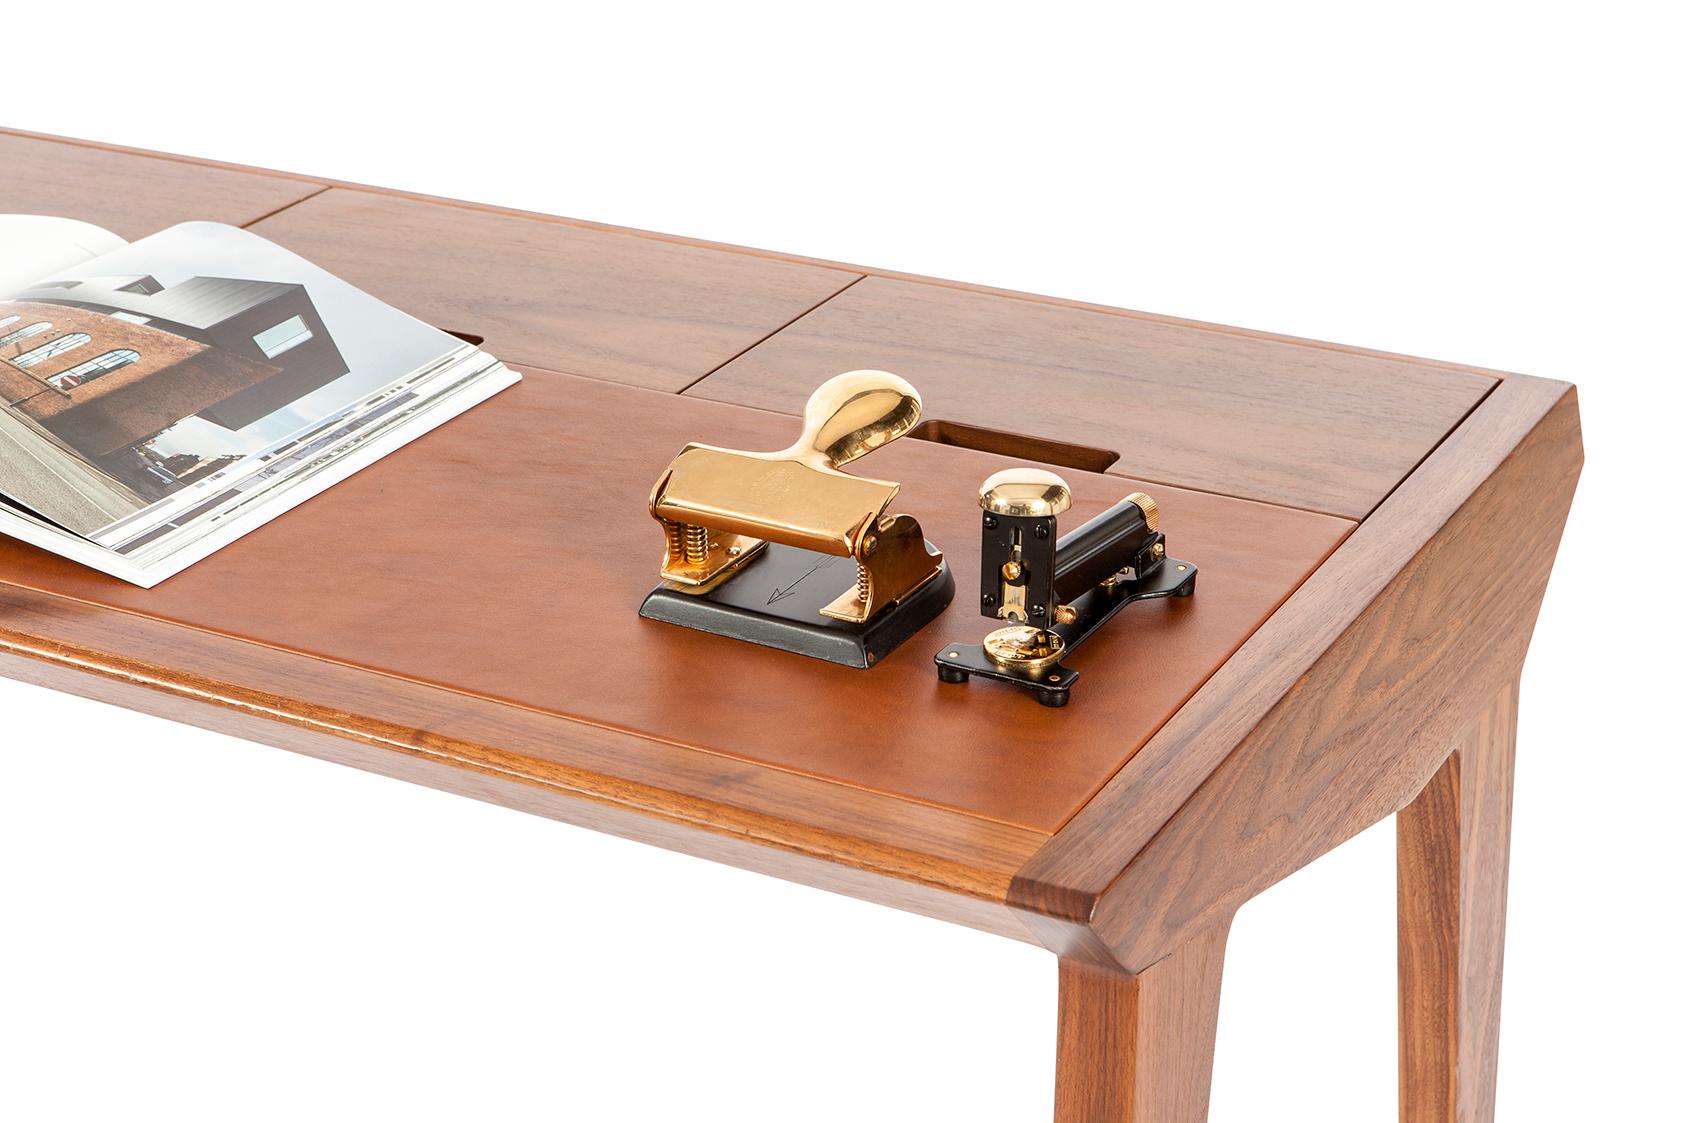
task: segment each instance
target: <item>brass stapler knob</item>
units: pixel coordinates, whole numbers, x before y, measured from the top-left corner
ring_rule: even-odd
[[[851,624],[864,624],[946,572],[941,553],[928,545],[915,518],[885,511],[900,489],[896,483],[847,474],[840,468],[908,433],[919,421],[923,406],[918,392],[904,379],[885,371],[861,370],[837,375],[816,389],[805,406],[803,431],[793,444],[777,452],[751,452],[690,443],[676,456],[651,490],[649,509],[666,533],[660,578],[676,590],[705,594],[742,571],[771,544],[853,560],[855,570],[847,587],[817,611],[820,616]]]
[[[1033,468],[1013,468],[999,471],[986,479],[980,489],[979,504],[986,512],[1013,517],[1055,516],[1069,509],[1073,500],[1069,487],[1063,479],[1052,472]]]

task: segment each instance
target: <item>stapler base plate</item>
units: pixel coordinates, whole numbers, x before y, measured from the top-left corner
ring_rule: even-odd
[[[1170,558],[1142,580],[1119,583],[1114,589],[1093,589],[1072,601],[1077,619],[1070,625],[1056,625],[1052,630],[1064,644],[1057,657],[1030,667],[1006,665],[991,657],[983,644],[948,644],[934,656],[939,679],[948,683],[964,683],[973,675],[1015,685],[1032,691],[1039,702],[1050,707],[1061,707],[1069,703],[1071,688],[1080,674],[1060,661],[1126,605],[1139,600],[1192,596],[1198,567],[1178,558]]]
[[[952,600],[955,584],[945,561],[933,577],[896,604],[884,608],[864,623],[850,623],[822,616],[820,610],[855,585],[857,570],[852,558],[819,553],[770,542],[761,553],[727,581],[699,592],[664,583],[648,594],[639,612],[642,617],[857,668],[870,668],[943,611]]]

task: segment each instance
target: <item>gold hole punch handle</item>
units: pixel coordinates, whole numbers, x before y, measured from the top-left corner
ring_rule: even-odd
[[[857,370],[837,375],[819,386],[809,398],[804,411],[804,429],[800,439],[781,454],[821,467],[838,468],[906,434],[917,424],[922,413],[922,398],[911,384],[892,373],[876,370]]]
[[[912,385],[896,375],[878,370],[859,370],[837,375],[816,388],[805,406],[802,434],[792,446],[776,452],[751,452],[691,443],[676,456],[650,493],[650,513],[663,524],[666,542],[661,572],[663,580],[698,590],[744,567],[770,543],[855,559],[865,572],[864,597],[851,587],[846,604],[837,606],[852,621],[864,620],[881,606],[897,602],[941,570],[941,555],[926,546],[916,520],[904,515],[886,518],[885,509],[898,492],[899,484],[848,474],[841,467],[908,433],[922,417],[922,400]]]

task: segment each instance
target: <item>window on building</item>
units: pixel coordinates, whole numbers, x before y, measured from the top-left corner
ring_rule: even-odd
[[[314,336],[304,322],[302,316],[295,316],[253,336],[254,342],[268,358],[273,358],[309,340]]]
[[[123,367],[138,362],[140,354],[130,348],[111,351],[47,378],[48,384],[59,390],[69,390],[95,380]]]
[[[113,311],[108,314],[111,318],[139,325],[143,325],[149,323],[151,318],[146,316],[122,311]]]
[[[7,345],[42,333],[51,329],[53,325],[49,322],[37,322],[15,330],[5,335],[0,337],[0,346]]]
[[[12,360],[14,365],[21,368],[27,368],[88,343],[91,337],[85,333],[70,333],[23,353]]]

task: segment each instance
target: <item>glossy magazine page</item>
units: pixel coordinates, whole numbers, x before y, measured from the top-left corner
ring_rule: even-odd
[[[483,380],[487,395],[515,380],[496,360],[368,295],[255,234],[214,223],[186,223],[40,279],[0,299],[0,494],[40,519],[145,566],[234,523],[249,522],[254,509],[358,449],[395,447],[412,417],[466,408],[465,393]]]

